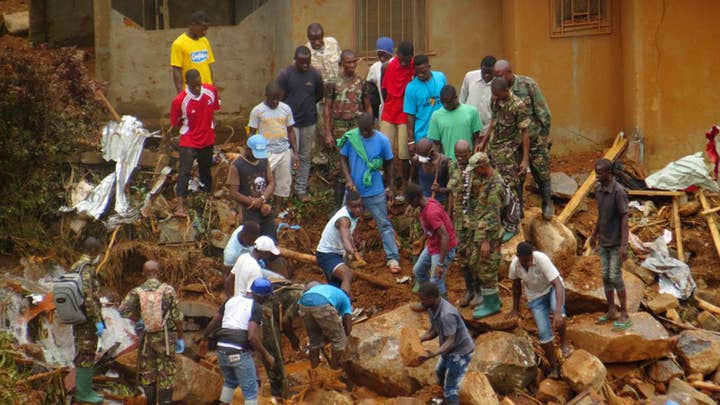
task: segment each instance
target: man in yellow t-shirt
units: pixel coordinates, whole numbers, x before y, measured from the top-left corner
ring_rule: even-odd
[[[200,74],[202,84],[213,84],[213,77],[210,65],[215,62],[214,56],[209,41],[205,36],[207,32],[209,23],[209,17],[205,12],[199,11],[192,14],[191,21],[188,31],[180,35],[173,43],[171,47],[170,62],[173,72],[173,80],[177,93],[181,92],[185,86],[184,78],[187,71],[191,69],[196,69]]]

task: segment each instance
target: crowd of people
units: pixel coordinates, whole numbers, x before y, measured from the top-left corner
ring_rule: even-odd
[[[388,216],[388,204],[406,202],[410,210],[417,210],[425,244],[412,269],[418,302],[411,309],[428,312],[430,327],[420,340],[439,338],[439,347],[420,356],[419,363],[439,355],[436,371],[447,404],[457,404],[459,388],[474,352],[474,343],[456,306],[471,307],[473,319],[499,314],[502,306],[497,285],[501,246],[516,234],[523,214],[523,189],[526,172],[531,171],[542,197],[542,217],[549,221],[553,215],[549,174],[551,113],[538,85],[532,78],[515,74],[507,60],[484,56],[478,70],[468,71],[458,92],[442,72],[432,69],[428,55],[416,54],[412,43],[384,37],[377,39],[377,58],[365,79],[355,73],[359,57],[351,50],[342,50],[336,39],[326,36],[321,25],[314,22],[307,27],[308,44],[296,47],[292,64],[286,67],[265,88],[265,99],[250,111],[248,147],[231,163],[226,181],[232,198],[241,207],[243,223],[231,236],[224,253],[226,301],[204,331],[200,350],[214,349],[225,380],[219,403],[230,404],[235,387],[241,387],[246,404],[257,403],[258,385],[253,352],[264,362],[274,398],[287,396],[280,333],[284,333],[294,349],[301,348],[292,326],[293,319],[301,317],[308,336],[311,367],[318,367],[322,351],[331,367],[340,366],[352,327],[352,261],[363,261],[353,234],[366,209],[380,234],[389,272],[400,273],[400,255],[393,226]],[[194,160],[204,192],[212,189],[210,170],[214,140],[213,113],[221,107],[211,67],[215,60],[207,37],[209,18],[203,12],[193,13],[191,27],[172,44],[173,81],[178,93],[171,106],[171,122],[180,134],[176,216],[186,216],[185,200]],[[158,281],[162,265],[150,260],[143,268],[148,280],[128,294],[119,310],[135,322],[143,338],[139,353],[139,377],[151,402],[168,403],[174,375],[174,355],[184,350],[182,319],[172,287]],[[334,182],[336,211],[326,224],[316,250],[316,260],[326,277],[326,283],[298,284],[277,272],[276,215],[285,208],[292,193],[301,203],[311,199],[308,182],[311,169]],[[513,302],[507,317],[518,316],[522,286],[537,326],[539,339],[551,364],[550,376],[557,376],[558,364],[553,345],[556,330],[564,356],[570,352],[564,334],[564,286],[560,273],[548,256],[523,241],[509,267]],[[627,193],[613,178],[611,161],[597,161],[599,221],[590,243],[599,245],[608,310],[597,322],[614,322],[618,330],[629,326],[620,266],[627,253]],[[452,262],[462,271],[466,292],[456,303],[450,303],[445,279]],[[78,333],[78,368],[88,363],[81,353],[88,339],[103,332],[102,321],[89,313],[86,333]],[[77,374],[78,396],[96,400],[86,377],[91,371]],[[88,243],[88,256],[97,250],[96,243]],[[613,304],[616,291],[621,311]]]

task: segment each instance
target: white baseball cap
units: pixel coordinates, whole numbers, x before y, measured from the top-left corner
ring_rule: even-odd
[[[254,245],[254,249],[261,251],[269,252],[275,255],[279,255],[280,253],[279,249],[278,249],[273,240],[273,239],[267,236],[260,236],[255,240]]]

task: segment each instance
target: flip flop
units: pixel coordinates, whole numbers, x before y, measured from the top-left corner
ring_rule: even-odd
[[[628,318],[626,321],[621,321],[617,320],[613,322],[613,330],[616,331],[621,331],[626,329],[633,325],[633,324],[632,320]]]
[[[610,318],[605,314],[601,316],[596,320],[596,324],[604,324],[609,322],[613,319]]]

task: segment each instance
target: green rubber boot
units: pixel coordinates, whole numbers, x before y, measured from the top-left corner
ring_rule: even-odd
[[[472,315],[474,319],[478,319],[486,317],[500,312],[502,304],[499,298],[499,293],[496,291],[492,293],[487,293],[483,292],[483,303],[475,308]]]
[[[76,368],[76,382],[75,401],[85,403],[99,404],[103,402],[103,396],[96,392],[92,388],[92,379],[94,372],[94,368]]]

